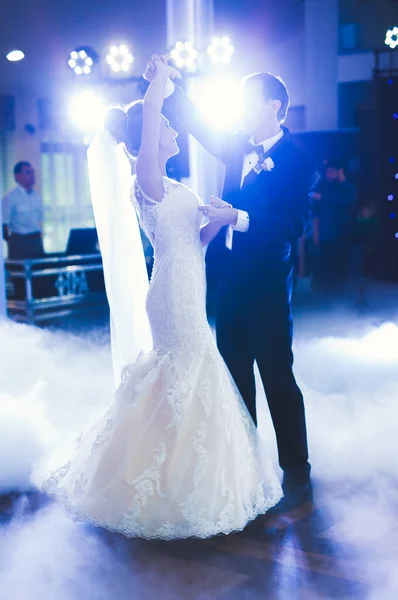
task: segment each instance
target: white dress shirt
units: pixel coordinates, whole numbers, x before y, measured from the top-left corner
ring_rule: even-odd
[[[18,184],[2,199],[2,216],[3,224],[7,225],[11,233],[23,235],[40,232],[42,228],[43,216],[43,205],[41,197],[37,192],[33,190],[29,193],[21,186]]]
[[[245,178],[258,162],[258,155],[255,151],[251,153],[246,155],[245,155],[243,167],[242,171],[241,186],[242,187]],[[280,130],[277,134],[261,142],[258,146],[263,146],[263,152],[265,153],[269,151],[283,136],[283,130]],[[250,138],[249,143],[254,146],[256,145],[253,138]]]
[[[238,218],[235,226],[228,226],[226,234],[226,245],[228,249],[232,250],[233,236],[234,230],[244,233],[248,231],[250,224],[250,219],[249,215],[246,211],[238,210]],[[246,177],[258,162],[258,155],[254,150],[252,153],[245,155],[242,172],[241,181],[241,188]],[[280,130],[277,134],[263,141],[259,144],[255,144],[254,139],[250,137],[249,144],[263,146],[264,153],[268,152],[283,136],[283,130]]]

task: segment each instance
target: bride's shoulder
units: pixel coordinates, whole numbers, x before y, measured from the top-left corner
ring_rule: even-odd
[[[144,205],[156,205],[160,203],[153,199],[145,193],[140,184],[136,175],[135,174],[132,176],[131,191],[131,197],[134,204],[138,204],[140,208]]]
[[[166,189],[173,189],[184,188],[185,186],[179,182],[166,176],[163,177],[164,183],[164,185]]]
[[[175,180],[166,177],[166,184],[171,185],[174,189],[178,189],[179,191],[187,196],[190,196],[196,198],[196,199],[200,205],[202,203],[197,195],[191,188],[184,184]]]
[[[136,175],[133,175],[132,180],[132,195],[135,201],[137,201],[140,206],[144,204],[159,205],[163,201],[166,196],[168,196],[175,191],[182,188],[187,189],[184,185],[180,183],[165,176],[163,178],[164,193],[163,196],[162,201],[158,201],[154,200],[145,193],[140,185],[140,184]]]

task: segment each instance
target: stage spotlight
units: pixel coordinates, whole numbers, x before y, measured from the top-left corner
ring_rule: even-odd
[[[179,40],[171,52],[171,57],[173,60],[177,69],[195,70],[196,66],[196,61],[198,56],[198,52],[193,46],[192,42],[188,41],[184,42]]]
[[[69,115],[73,123],[81,130],[87,133],[91,133],[96,131],[102,126],[106,108],[100,97],[91,92],[84,92],[72,98],[69,109]]]
[[[386,33],[385,44],[391,48],[391,49],[395,49],[398,44],[398,27],[394,27],[393,29],[387,31]]]
[[[13,62],[17,62],[23,60],[25,57],[24,53],[20,50],[14,50],[10,52],[9,52],[6,57],[8,61]]]
[[[126,45],[123,44],[118,46],[114,45],[110,47],[108,53],[106,57],[106,61],[114,73],[126,73],[131,70],[132,65],[134,61],[134,56]]]
[[[238,127],[241,116],[241,83],[239,78],[223,76],[225,77],[213,77],[205,79],[197,83],[194,91],[195,99],[206,118],[218,129],[233,130]]]
[[[214,64],[228,64],[231,60],[231,58],[234,52],[234,48],[229,38],[227,37],[214,37],[211,43],[208,47],[207,52]]]
[[[69,58],[68,65],[73,72],[78,76],[86,75],[90,75],[92,71],[94,65],[98,60],[98,54],[92,48],[88,47],[79,47],[71,52]]]

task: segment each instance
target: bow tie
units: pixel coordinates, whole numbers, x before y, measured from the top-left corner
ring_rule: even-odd
[[[246,145],[245,150],[245,154],[258,153],[256,154],[260,155],[264,154],[264,147],[261,145],[256,146],[248,142]]]

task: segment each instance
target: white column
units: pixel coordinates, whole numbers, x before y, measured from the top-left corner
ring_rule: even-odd
[[[339,19],[338,0],[305,0],[305,72],[306,94],[306,130],[325,130],[336,129],[338,125],[338,33]]]
[[[205,49],[212,37],[214,30],[214,0],[166,0],[167,14],[167,44],[168,48],[173,47],[176,42],[180,40],[191,40],[198,49]]]
[[[178,40],[191,40],[201,56],[205,52],[214,34],[214,0],[166,0],[167,10],[167,45],[170,50]],[[191,136],[189,142],[190,168],[190,178],[186,183],[207,203],[211,194],[219,194],[221,190],[223,166],[204,150]],[[187,92],[195,101],[195,90],[200,85],[201,77],[188,80]]]

